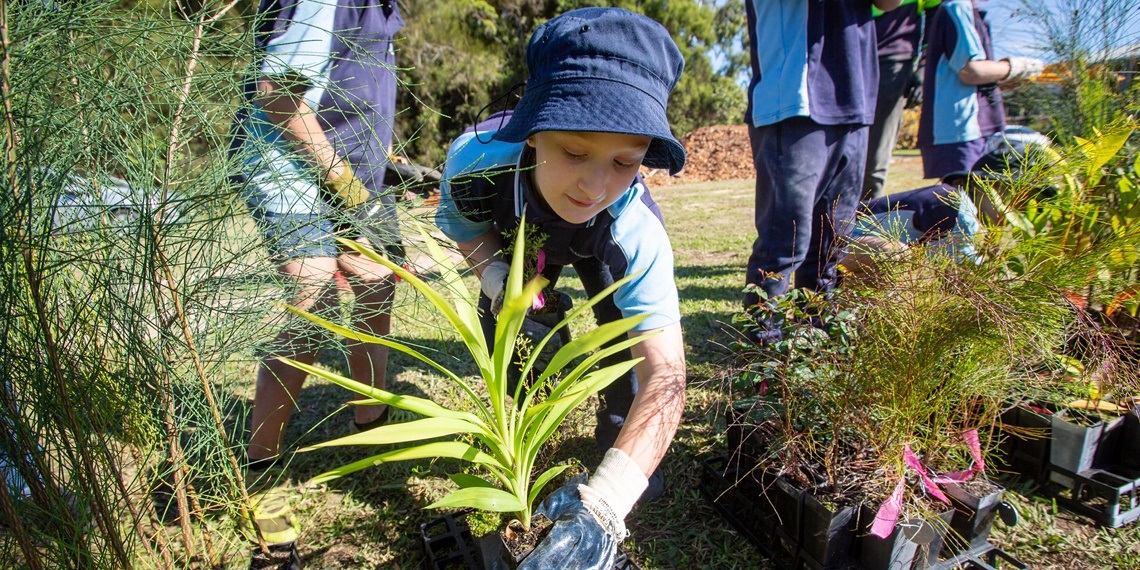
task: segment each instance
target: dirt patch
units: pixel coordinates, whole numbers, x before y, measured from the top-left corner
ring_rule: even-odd
[[[642,168],[642,175],[651,187],[681,183],[753,178],[755,174],[748,134],[748,128],[744,125],[719,125],[695,129],[680,140],[687,150],[687,164],[678,176],[671,177],[666,170]]]

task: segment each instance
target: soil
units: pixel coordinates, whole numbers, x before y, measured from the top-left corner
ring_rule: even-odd
[[[1001,487],[980,476],[976,476],[968,480],[957,484],[960,488],[975,497],[983,498],[991,494],[1000,491]]]
[[[687,150],[687,159],[686,166],[678,176],[671,177],[666,170],[642,168],[642,175],[649,187],[656,187],[681,183],[753,178],[755,174],[747,127],[743,125],[718,125],[695,129],[680,140]]]
[[[516,520],[511,520],[506,529],[501,532],[502,537],[511,554],[515,559],[520,561],[536,547],[546,536],[552,528],[553,522],[543,515],[533,517],[530,531],[522,531],[521,524]]]

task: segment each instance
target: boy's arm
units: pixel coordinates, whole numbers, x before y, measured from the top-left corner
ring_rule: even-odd
[[[686,371],[682,333],[680,323],[675,323],[662,329],[658,329],[659,333],[630,349],[634,358],[645,358],[636,367],[639,389],[623,427],[614,446],[626,453],[641,469],[646,478],[653,473],[669,447],[680,421],[685,401]],[[650,334],[658,331],[633,332],[631,335]]]
[[[492,230],[484,233],[472,240],[457,242],[457,247],[470,267],[474,269],[477,275],[482,279],[484,271],[491,263],[496,261],[506,263],[498,254],[501,249],[501,241],[498,233]]]
[[[873,4],[879,9],[885,12],[893,9],[901,5],[902,0],[873,0]]]
[[[1011,72],[1011,65],[1009,61],[1005,60],[996,61],[992,60],[973,60],[966,63],[958,73],[958,76],[961,81],[969,85],[983,85],[1003,80],[1009,77]]]
[[[368,199],[368,192],[363,183],[357,179],[347,161],[338,156],[321,125],[316,114],[304,97],[307,83],[298,76],[278,79],[267,77],[258,81],[255,101],[265,114],[269,121],[281,131],[283,138],[290,142],[294,150],[309,160],[324,177],[324,185],[345,207],[354,207]]]
[[[265,113],[270,122],[274,124],[291,143],[294,149],[307,157],[322,172],[329,172],[341,168],[340,161],[319,122],[316,115],[305,100],[304,95],[306,84],[302,81],[290,81],[288,85],[272,78],[262,78],[257,85],[257,93],[255,101]]]

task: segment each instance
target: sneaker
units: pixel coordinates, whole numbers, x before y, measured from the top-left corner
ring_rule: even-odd
[[[253,509],[252,517],[258,533],[270,546],[285,547],[292,545],[299,536],[299,529],[289,503],[287,489],[283,487],[275,487],[252,494],[250,498]]]

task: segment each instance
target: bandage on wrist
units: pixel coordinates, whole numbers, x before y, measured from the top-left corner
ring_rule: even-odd
[[[648,485],[648,480],[638,465],[622,450],[612,447],[606,453],[602,461],[590,477],[585,489],[580,488],[580,496],[584,504],[588,507],[600,501],[604,502],[619,520],[623,521]]]

